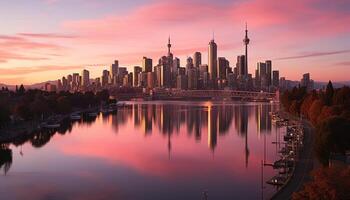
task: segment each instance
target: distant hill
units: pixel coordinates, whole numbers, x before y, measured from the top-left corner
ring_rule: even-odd
[[[42,82],[29,85],[24,85],[25,89],[43,89],[46,83],[55,84],[57,84],[57,81],[45,81],[47,82]],[[341,81],[339,82],[332,82],[334,88],[339,88],[345,86],[350,86],[350,81]],[[325,87],[328,83],[329,82],[324,82],[316,81],[314,84],[315,89],[321,89]],[[1,83],[0,84],[0,88],[3,87],[7,87],[11,90],[15,90],[16,85],[8,85]],[[290,81],[291,87],[297,86],[299,83],[299,81]],[[90,80],[93,81],[93,79]]]
[[[37,83],[29,85],[24,85],[25,89],[43,89],[46,83],[55,84],[57,84],[57,81],[47,81],[45,82]],[[9,85],[1,83],[0,84],[0,88],[4,87],[8,87],[9,90],[15,90],[16,86],[17,85]]]
[[[343,81],[341,82],[332,82],[334,88],[339,88],[345,86],[350,86],[350,81]],[[315,82],[314,86],[316,90],[317,89],[321,89],[327,86],[328,82]]]

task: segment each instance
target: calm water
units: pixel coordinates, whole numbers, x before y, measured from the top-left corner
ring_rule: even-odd
[[[272,143],[280,138],[285,130],[278,128],[271,124],[270,112],[278,109],[278,105],[262,103],[212,102],[180,102],[160,101],[158,102],[127,102],[130,106],[118,110],[117,114],[106,116],[99,115],[96,119],[85,119],[79,122],[65,124],[58,132],[41,132],[29,138],[23,138],[7,147],[2,147],[1,154],[0,199],[55,199],[59,200],[72,199],[133,199],[177,199],[202,199],[204,190],[208,192],[208,199],[258,199],[270,197],[276,189],[264,183],[276,173],[271,167],[264,167],[262,172],[261,162],[265,157],[266,163],[274,161],[277,157],[278,145]]]

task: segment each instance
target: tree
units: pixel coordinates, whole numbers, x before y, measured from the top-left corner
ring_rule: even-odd
[[[309,119],[310,119],[312,123],[316,125],[318,121],[317,121],[320,114],[321,114],[322,108],[324,106],[322,101],[318,99],[318,100],[313,101],[313,102],[309,110]]]
[[[17,104],[14,109],[14,114],[21,118],[25,120],[28,120],[33,118],[33,114],[30,109],[28,105],[26,104]]]
[[[59,113],[64,114],[69,113],[71,110],[71,104],[67,97],[63,96],[62,96],[57,99],[57,108]]]
[[[4,105],[0,104],[0,128],[7,124],[10,120],[10,111],[8,107]]]
[[[312,172],[313,181],[309,182],[305,184],[303,190],[299,191],[300,192],[293,193],[292,200],[333,200],[350,199],[350,168],[346,167],[333,167],[331,168],[320,168]]]
[[[315,91],[312,91],[312,93],[308,95],[307,96],[303,101],[300,109],[300,113],[304,116],[309,117],[307,118],[311,117],[309,115],[309,110],[312,104],[318,97]]]
[[[317,128],[315,142],[315,150],[317,155],[319,159],[324,165],[328,164],[329,157],[331,152],[345,154],[346,150],[350,150],[350,120],[341,117],[332,117],[322,122]]]
[[[23,85],[24,84],[21,84],[17,92],[18,94],[23,95],[25,93],[25,89]]]
[[[331,81],[330,80],[328,84],[327,84],[325,96],[325,104],[329,106],[332,105],[332,100],[334,93],[334,89]]]
[[[348,87],[343,87],[341,88],[336,90],[334,93],[332,101],[334,105],[339,105],[350,106],[350,88]]]

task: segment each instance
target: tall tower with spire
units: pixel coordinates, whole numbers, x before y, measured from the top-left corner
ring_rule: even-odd
[[[169,35],[167,47],[168,47],[168,55],[172,54],[171,53],[171,45],[172,47],[170,37]]]
[[[209,42],[208,47],[208,69],[210,80],[216,81],[215,80],[217,77],[217,45],[214,40],[214,31],[213,33],[213,37],[211,41]]]
[[[247,24],[246,22],[245,37],[243,41],[245,46],[245,70],[244,68],[245,72],[244,72],[247,77],[248,73],[248,45],[250,41],[249,37],[248,39],[248,33]]]

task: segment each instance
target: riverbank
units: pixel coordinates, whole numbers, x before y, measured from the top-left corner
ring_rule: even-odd
[[[38,120],[22,121],[10,124],[5,128],[4,129],[0,129],[0,143],[5,143],[10,142],[19,138],[32,135],[35,132],[41,129],[42,129],[41,123],[45,122],[54,116],[50,116],[43,120]],[[64,120],[69,118],[71,114],[67,114],[63,115],[59,115],[55,116],[55,122],[60,123]],[[90,107],[92,108],[82,109],[75,109],[72,113],[76,112],[83,113],[87,112],[91,112],[98,109],[98,107]]]
[[[298,159],[295,165],[292,176],[284,186],[277,192],[275,194],[271,199],[276,200],[282,200],[291,199],[294,192],[296,192],[300,190],[305,182],[311,180],[310,176],[310,172],[314,169],[313,146],[315,138],[314,135],[314,127],[306,120],[302,120],[301,122],[303,126],[304,134],[303,146],[298,155]],[[284,112],[283,111],[283,115],[284,115],[291,119],[296,119],[296,117]]]

